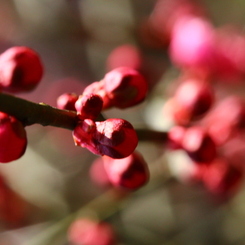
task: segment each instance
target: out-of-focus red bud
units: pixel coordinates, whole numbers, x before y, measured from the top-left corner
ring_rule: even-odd
[[[173,28],[169,50],[170,57],[173,63],[178,66],[182,68],[194,69],[203,72],[210,72],[210,67],[211,69],[215,66],[216,52],[216,42],[213,28],[211,24],[205,19],[197,17],[190,16],[186,16],[177,20]]]
[[[172,116],[176,123],[183,125],[187,124],[193,120],[198,119],[206,113],[210,109],[213,104],[214,100],[214,92],[211,86],[206,82],[193,79],[189,79],[182,82],[177,89],[173,98],[173,103],[171,109],[170,107],[170,112]]]
[[[233,164],[230,162],[223,158],[216,158],[211,164],[207,166],[203,175],[203,182],[206,187],[212,194],[221,195],[225,197],[228,197],[235,193],[241,185],[244,174],[244,169],[238,167],[240,166]]]
[[[75,104],[78,99],[78,95],[74,93],[65,93],[61,95],[57,98],[57,108],[64,110],[67,110],[76,111]]]
[[[77,245],[111,245],[115,244],[116,239],[115,238],[115,234],[112,228],[108,223],[102,222],[98,222],[91,219],[85,218],[81,218],[79,219],[74,221],[70,226],[68,232],[68,238],[71,243]]]
[[[182,148],[184,149],[194,162],[201,163],[205,163],[205,164],[209,163],[215,159],[217,153],[216,149],[216,145],[212,139],[209,135],[203,128],[196,126],[195,127],[191,127],[187,129],[183,138],[182,143]]]
[[[107,73],[103,79],[104,81],[104,88],[108,97],[110,100],[111,105],[120,108],[125,108],[133,106],[138,104],[144,100],[148,91],[148,86],[146,81],[144,77],[137,71],[131,68],[127,67],[119,67]]]
[[[100,122],[96,122],[97,131],[96,132],[95,139],[97,146],[97,148],[101,154],[101,155],[105,155],[109,156],[113,158],[124,158],[130,155],[135,149],[138,143],[138,138],[136,133],[132,125],[128,121],[121,119],[111,118]]]
[[[244,81],[245,73],[245,38],[244,33],[229,25],[229,27],[222,28],[217,31],[216,38],[216,45],[217,59],[215,63],[214,74],[216,81],[218,77],[221,82],[231,82],[236,83]]]
[[[19,159],[25,152],[27,144],[27,139],[26,132],[22,123],[15,118],[4,113],[0,112],[0,142],[1,146],[0,151],[0,162],[5,163],[13,161]]]
[[[0,55],[0,85],[4,90],[13,92],[28,91],[33,89],[40,81],[42,77],[43,73],[43,66],[39,57],[37,53],[31,49],[27,47],[17,46],[18,47],[13,47],[7,50]]]
[[[96,119],[99,114],[101,111],[103,106],[103,102],[102,98],[98,95],[94,94],[83,94],[85,95],[80,95],[78,99],[75,104],[75,108],[81,119]]]
[[[105,170],[103,157],[98,157],[100,158],[95,159],[92,163],[90,167],[90,168],[89,172],[91,180],[96,184],[101,187],[107,187],[111,186],[111,184],[107,174]]]
[[[109,179],[112,184],[117,187],[120,187],[132,190],[135,190],[141,187],[147,183],[149,179],[149,172],[147,164],[144,159],[142,155],[136,152],[134,152],[129,156],[125,158],[121,159],[113,159],[108,157],[104,157],[104,165]]]
[[[138,48],[135,46],[127,44],[116,47],[116,48],[112,50],[107,59],[107,68],[108,70],[112,70],[119,67],[129,67],[136,70],[140,70],[142,63],[142,59],[141,54]]]
[[[171,33],[175,23],[177,20],[185,16],[197,16],[202,17],[206,16],[205,10],[197,1],[189,0],[157,0],[149,19],[149,24],[153,32],[158,39],[160,39],[163,44],[168,45],[171,40]]]
[[[244,130],[245,126],[245,103],[243,99],[239,97],[235,96],[230,96],[218,102],[216,106],[203,118],[202,123],[207,129],[210,135],[216,143],[216,144],[221,145],[223,144],[233,136],[240,133],[241,130]]]
[[[170,148],[175,150],[177,149],[181,149],[182,147],[182,143],[186,130],[186,128],[181,126],[175,126],[171,128],[168,133],[168,144]]]

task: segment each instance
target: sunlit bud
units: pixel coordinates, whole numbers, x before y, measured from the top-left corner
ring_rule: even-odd
[[[131,68],[127,67],[119,67],[107,73],[104,78],[104,88],[108,97],[110,100],[111,105],[120,108],[125,108],[133,106],[138,104],[144,100],[148,91],[148,86],[146,81],[144,77],[137,71]]]
[[[7,50],[0,55],[0,85],[4,90],[13,92],[28,91],[33,89],[40,81],[42,77],[43,73],[43,66],[39,57],[37,53],[30,48],[26,47],[16,46],[18,47],[13,47]]]
[[[75,107],[77,112],[80,116],[81,119],[96,119],[99,114],[101,111],[103,106],[103,102],[102,98],[98,95],[94,94],[83,94],[85,95],[80,95],[78,99],[75,104]]]
[[[73,131],[73,137],[75,144],[75,145],[80,146],[86,148],[93,153],[96,154],[100,155],[100,153],[97,149],[96,142],[94,142],[94,135],[96,131],[96,126],[94,121],[90,119],[86,119],[79,122]]]
[[[135,149],[138,143],[138,138],[136,133],[132,125],[128,122],[126,120],[120,119],[111,118],[100,122],[96,122],[97,131],[94,137],[96,142],[98,151],[103,155],[109,156],[113,158],[124,158],[130,155]]]
[[[0,151],[0,162],[5,163],[19,159],[25,152],[27,144],[27,139],[26,132],[22,123],[15,118],[4,113],[0,112],[0,146],[1,144]]]
[[[76,111],[75,104],[78,99],[78,95],[74,93],[65,93],[61,95],[57,98],[57,108],[64,110],[69,110]]]

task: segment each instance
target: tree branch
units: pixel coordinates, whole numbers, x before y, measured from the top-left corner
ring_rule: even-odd
[[[58,109],[42,103],[38,104],[4,93],[0,93],[0,111],[4,112],[15,117],[19,120],[26,126],[36,124],[40,124],[43,126],[50,126],[59,127],[67,129],[73,130],[76,125],[78,118],[76,112],[63,110]]]
[[[77,116],[76,112],[72,111],[62,110],[55,108],[43,103],[39,103],[39,104],[19,98],[9,94],[0,93],[0,111],[8,114],[15,117],[22,122],[25,126],[29,126],[35,124],[39,124],[43,126],[51,126],[63,128],[73,130],[79,120]],[[162,132],[156,131],[143,128],[145,129],[136,129],[137,134],[140,141],[152,141],[165,143],[167,139],[167,132]],[[101,114],[97,120],[104,120]]]

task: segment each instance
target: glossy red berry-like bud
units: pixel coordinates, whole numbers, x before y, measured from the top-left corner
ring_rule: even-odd
[[[27,139],[26,132],[22,123],[15,118],[4,113],[0,112],[0,146],[1,144],[0,151],[0,161],[1,163],[5,163],[13,161],[19,159],[25,152],[27,144]]]
[[[103,101],[101,97],[99,95],[95,94],[83,94],[85,95],[80,95],[78,99],[75,104],[75,108],[81,119],[96,119],[101,111],[103,106]]]
[[[195,127],[191,127],[187,129],[183,138],[182,143],[182,148],[184,149],[194,162],[201,163],[209,163],[215,159],[217,152],[215,143],[209,135],[203,128],[196,126]]]
[[[34,89],[40,81],[42,77],[43,73],[43,66],[39,57],[37,53],[31,49],[27,47],[17,46],[18,47],[13,47],[7,50],[0,55],[0,85],[4,90],[13,92],[28,91]]]
[[[73,137],[75,144],[86,148],[95,154],[100,155],[105,155],[109,156],[113,158],[124,158],[130,155],[135,149],[138,143],[138,138],[136,133],[133,127],[130,123],[125,120],[121,119],[108,119],[104,121],[99,122],[95,122],[90,119],[86,119],[78,123],[73,132]]]
[[[65,93],[61,95],[57,98],[57,107],[58,109],[67,110],[76,111],[75,104],[78,99],[78,95],[74,93]]]
[[[131,190],[135,190],[141,187],[147,183],[149,179],[149,172],[147,164],[144,159],[142,155],[136,152],[133,153],[127,157],[122,159],[113,159],[108,157],[104,157],[104,164],[106,172],[110,181],[112,185],[123,188]]]
[[[112,228],[108,223],[102,222],[98,222],[91,219],[85,218],[81,218],[79,219],[74,221],[70,226],[68,232],[68,239],[72,244],[77,245],[111,245],[115,244],[116,239],[115,238],[115,234]]]
[[[94,137],[96,142],[98,151],[103,155],[109,156],[113,158],[124,158],[130,155],[135,149],[138,143],[138,138],[136,133],[133,127],[130,123],[125,120],[121,119],[111,118],[100,122],[96,122],[97,131]]]
[[[104,83],[104,87],[107,96],[110,100],[111,105],[120,108],[125,108],[133,106],[138,104],[144,100],[148,91],[148,86],[146,81],[144,77],[137,71],[131,68],[127,67],[119,67],[107,73],[103,79]]]
[[[73,137],[75,144],[75,145],[80,146],[86,148],[90,151],[95,154],[100,155],[100,153],[97,149],[97,146],[95,140],[94,142],[94,137],[96,130],[96,126],[94,121],[90,119],[86,119],[79,122],[73,131]]]
[[[100,81],[94,82],[86,87],[83,92],[84,95],[91,94],[96,94],[100,96],[102,98],[103,102],[103,109],[107,109],[107,108],[111,107],[111,102],[109,97],[108,97],[106,92],[104,88],[104,81],[102,80]]]
[[[214,92],[211,86],[206,82],[193,79],[189,79],[182,82],[178,87],[174,95],[173,100],[173,104],[170,112],[175,122],[182,125],[188,124],[191,121],[199,118],[205,114],[210,109],[213,104],[214,100]]]

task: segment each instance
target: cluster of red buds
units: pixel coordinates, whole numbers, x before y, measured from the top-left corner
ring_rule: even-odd
[[[245,109],[244,100],[236,94],[232,95],[229,86],[241,84],[245,76],[245,36],[235,28],[227,27],[215,28],[210,20],[206,10],[198,2],[190,0],[158,0],[147,23],[148,29],[144,34],[154,33],[155,40],[162,44],[167,50],[171,62],[180,72],[179,78],[175,80],[175,87],[170,97],[164,106],[164,116],[170,117],[174,126],[168,131],[168,149],[185,151],[190,160],[190,173],[189,180],[199,179],[210,192],[227,196],[236,190],[244,176],[243,158],[241,145],[245,145],[244,135]],[[240,146],[232,147],[233,151],[227,150],[234,141],[239,141]]]
[[[43,66],[37,53],[31,49],[27,47],[14,47],[7,50],[0,55],[0,90],[8,92],[18,92],[29,91],[36,87],[40,81],[42,77],[43,71]],[[12,115],[6,113],[0,112],[0,142],[1,146],[0,157],[0,162],[5,163],[16,160],[22,156],[25,152],[27,144],[27,138],[25,128],[23,122],[17,119]]]
[[[147,93],[147,83],[144,77],[137,71],[131,68],[125,67],[119,67],[107,73],[101,81],[95,82],[87,86],[81,95],[71,94],[66,93],[57,98],[57,107],[60,109],[71,110],[75,110],[80,120],[73,131],[73,137],[76,145],[81,146],[86,148],[95,154],[100,155],[106,155],[113,158],[124,158],[133,153],[138,143],[137,135],[132,125],[124,119],[112,118],[102,121],[98,121],[97,119],[102,111],[112,107],[124,109],[138,104],[144,100]]]

